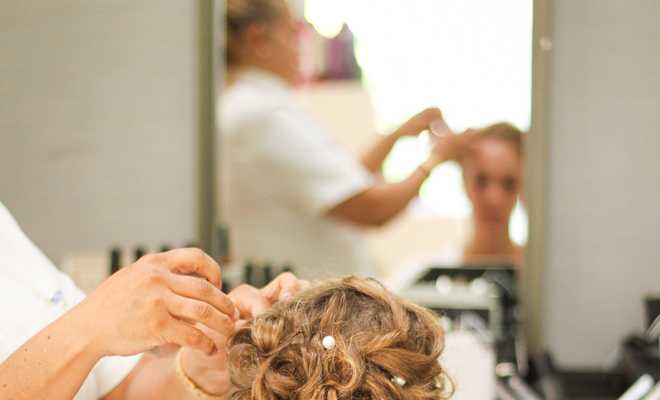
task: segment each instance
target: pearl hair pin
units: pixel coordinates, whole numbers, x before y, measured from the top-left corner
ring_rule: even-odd
[[[392,379],[393,382],[397,385],[402,387],[406,385],[406,380],[401,377],[397,376],[394,376]]]
[[[336,345],[336,341],[334,337],[329,335],[323,337],[322,342],[321,342],[324,349],[329,350],[330,350],[334,349]],[[398,376],[394,376],[392,379],[393,383],[401,387],[405,386],[407,382],[403,378]]]
[[[326,350],[330,350],[334,348],[336,344],[336,342],[333,336],[328,336],[330,335],[326,336],[322,339],[322,345]]]

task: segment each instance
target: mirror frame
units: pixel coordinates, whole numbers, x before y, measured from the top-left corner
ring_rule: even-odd
[[[551,19],[552,11],[552,0],[534,0],[533,6],[532,65],[531,123],[525,146],[526,161],[525,176],[525,194],[529,225],[529,237],[526,249],[522,288],[522,303],[524,307],[526,334],[530,352],[539,352],[544,348],[543,327],[544,288],[545,250],[546,214],[545,209],[546,194],[547,156],[547,98],[550,58],[552,47]]]

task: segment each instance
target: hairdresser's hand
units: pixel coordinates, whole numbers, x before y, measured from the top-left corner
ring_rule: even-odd
[[[461,134],[446,133],[438,137],[434,137],[432,153],[438,158],[440,162],[449,161],[451,160],[460,162],[474,150],[475,139],[474,134],[470,129]]]
[[[231,387],[228,365],[228,355],[226,345],[228,337],[211,331],[207,327],[198,327],[214,340],[217,352],[211,356],[192,349],[184,349],[182,363],[187,375],[201,388],[206,392],[218,396],[227,394]],[[258,315],[268,310],[276,302],[289,300],[310,284],[306,281],[297,279],[292,273],[282,273],[261,290],[246,284],[240,286],[233,290],[228,295],[236,307],[237,318],[236,328],[240,327]]]
[[[443,117],[442,113],[438,107],[431,107],[433,108],[428,108],[417,114],[412,117],[407,121],[398,129],[393,134],[399,137],[408,136],[414,136],[426,130],[430,129],[430,125],[433,121],[444,118]]]
[[[287,272],[279,275],[265,287],[260,289],[245,284],[238,287],[228,294],[234,303],[239,313],[239,324],[243,321],[250,320],[267,310],[274,304],[280,301],[286,301],[291,299],[301,291],[308,287],[309,282],[297,278],[291,273]]]
[[[78,306],[76,312],[88,322],[85,334],[93,344],[92,348],[101,356],[135,354],[166,344],[173,344],[191,347],[205,353],[212,353],[216,348],[215,338],[205,332],[213,331],[226,336],[230,335],[234,328],[235,308],[229,297],[220,291],[220,267],[208,256],[199,249],[176,249],[168,252],[144,256],[132,265],[119,271],[106,280]],[[207,329],[203,332],[195,323],[203,324]]]
[[[279,301],[285,301],[289,300],[308,287],[309,287],[309,282],[305,280],[299,279],[293,274],[289,272],[286,272],[279,275],[265,287],[260,290],[261,293],[264,297],[271,305],[276,303]]]
[[[219,396],[227,394],[231,387],[228,366],[228,352],[226,344],[229,337],[225,335],[217,335],[212,332],[206,333],[214,339],[217,350],[215,354],[209,355],[202,352],[186,348],[182,350],[182,365],[186,375],[192,379],[195,384],[207,393]],[[255,316],[267,310],[271,305],[261,293],[259,289],[249,285],[243,284],[231,291],[228,296],[235,305],[237,322],[235,326],[237,330]],[[203,331],[205,328],[200,327]]]
[[[182,367],[186,375],[200,388],[205,392],[212,395],[220,397],[228,394],[231,388],[231,383],[228,362],[228,356],[227,345],[228,336],[221,334],[199,324],[198,327],[204,334],[213,339],[217,351],[211,355],[189,347],[182,348]]]

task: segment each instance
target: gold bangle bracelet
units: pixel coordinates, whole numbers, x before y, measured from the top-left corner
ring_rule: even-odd
[[[182,365],[182,361],[183,347],[177,353],[175,360],[176,372],[178,379],[183,383],[187,390],[197,398],[205,400],[224,400],[226,396],[212,395],[201,389],[197,384],[195,384],[185,372]]]

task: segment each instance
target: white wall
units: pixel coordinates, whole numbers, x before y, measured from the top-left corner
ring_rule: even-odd
[[[660,2],[653,0],[555,0],[553,17],[554,47],[550,56],[549,101],[547,134],[548,152],[547,222],[544,326],[546,343],[561,363],[567,365],[599,365],[606,362],[624,334],[643,328],[642,293],[660,286]]]
[[[0,6],[0,199],[14,214],[29,236],[58,263],[65,254],[103,250],[111,245],[143,243],[154,246],[165,241],[180,245],[196,237],[197,195],[196,145],[199,128],[199,2],[174,0],[106,1],[101,0],[3,1]]]

